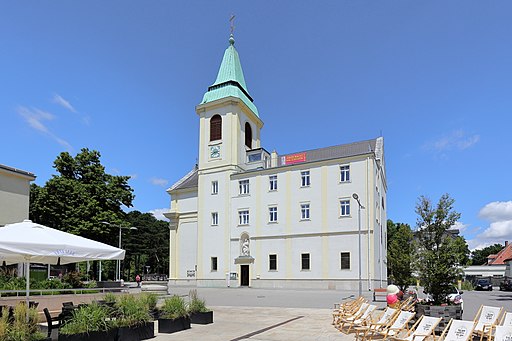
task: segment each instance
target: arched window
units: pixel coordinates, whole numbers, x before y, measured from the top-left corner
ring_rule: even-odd
[[[245,124],[245,144],[248,148],[252,149],[252,130],[250,125],[247,121]]]
[[[210,141],[213,141],[222,139],[222,119],[220,115],[214,115],[210,120]]]

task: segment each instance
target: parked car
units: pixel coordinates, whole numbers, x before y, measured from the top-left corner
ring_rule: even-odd
[[[509,279],[507,279],[500,283],[500,291],[512,291],[512,281]]]
[[[493,289],[491,281],[488,279],[478,279],[475,286],[475,290],[483,290],[492,291]]]

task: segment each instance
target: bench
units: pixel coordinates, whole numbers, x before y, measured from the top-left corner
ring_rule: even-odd
[[[384,302],[385,300],[386,302],[387,290],[386,288],[374,288],[373,293],[373,301],[377,301],[378,296],[379,297],[383,297],[384,298]]]

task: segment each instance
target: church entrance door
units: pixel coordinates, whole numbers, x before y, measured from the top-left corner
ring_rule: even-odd
[[[249,265],[240,265],[241,269],[240,274],[240,286],[249,286]]]

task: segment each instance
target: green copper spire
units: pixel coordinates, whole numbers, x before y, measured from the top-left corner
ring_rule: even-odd
[[[234,45],[235,41],[232,33],[229,39],[229,46],[226,50],[216,79],[215,83],[209,87],[202,100],[202,104],[231,96],[239,98],[259,117],[257,109],[247,89],[239,57]]]

